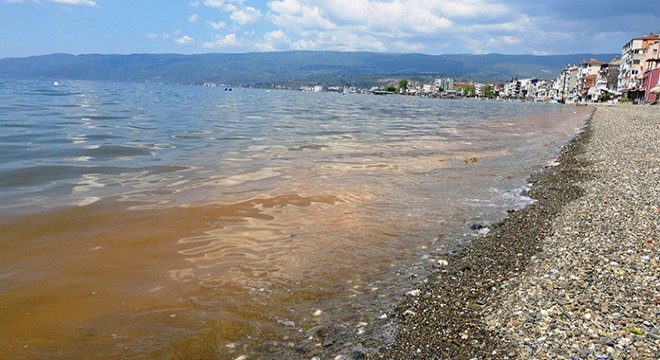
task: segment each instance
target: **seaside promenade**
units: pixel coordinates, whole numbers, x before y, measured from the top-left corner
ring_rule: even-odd
[[[529,194],[539,202],[513,214],[488,235],[477,239],[472,246],[438,263],[434,278],[415,296],[408,297],[398,310],[403,324],[393,345],[373,358],[401,359],[660,359],[660,132],[660,106],[598,106],[585,131],[566,147],[558,161],[541,174],[532,177],[533,188]]]

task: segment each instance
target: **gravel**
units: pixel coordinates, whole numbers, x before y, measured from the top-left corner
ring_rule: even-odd
[[[660,359],[660,278],[660,253],[657,246],[660,241],[660,107],[645,105],[598,106],[586,129],[570,144],[565,147],[560,158],[543,172],[530,178],[533,186],[528,195],[539,201],[515,213],[457,254],[439,259],[433,278],[413,296],[408,296],[398,308],[395,318],[400,324],[395,342],[369,354],[369,358],[400,359]]]

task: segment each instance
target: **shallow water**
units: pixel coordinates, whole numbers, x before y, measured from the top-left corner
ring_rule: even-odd
[[[148,358],[209,356],[232,359],[244,354],[259,359],[274,345],[296,348],[314,347],[305,332],[320,324],[345,330],[343,335],[359,332],[393,306],[415,280],[411,264],[426,264],[434,253],[446,252],[470,239],[470,224],[494,222],[530,201],[520,195],[528,175],[543,168],[591,114],[586,108],[557,105],[464,100],[449,100],[235,89],[227,93],[221,89],[183,86],[62,81],[56,88],[51,81],[0,80],[0,279],[0,349],[11,358],[143,357]]]

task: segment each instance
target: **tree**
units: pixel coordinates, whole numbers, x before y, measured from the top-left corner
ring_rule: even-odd
[[[603,91],[599,97],[599,101],[602,102],[608,102],[611,98],[611,93],[604,91],[604,93]]]
[[[407,89],[409,84],[408,80],[404,79],[399,81],[399,84],[397,88],[397,92],[400,93],[405,92]]]
[[[464,85],[462,89],[462,93],[466,96],[475,96],[476,92],[475,86],[472,84],[466,84],[468,85]]]
[[[494,90],[492,86],[487,86],[485,90],[484,95],[489,98],[494,98],[498,96],[498,93]]]

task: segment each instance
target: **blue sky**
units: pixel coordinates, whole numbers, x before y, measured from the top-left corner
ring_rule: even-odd
[[[228,53],[261,51],[316,50],[360,51],[434,54],[479,53],[530,54],[615,53],[631,38],[660,31],[660,1],[580,0],[317,0],[0,0],[0,58],[62,53],[82,54],[179,53],[185,54],[219,52]]]

